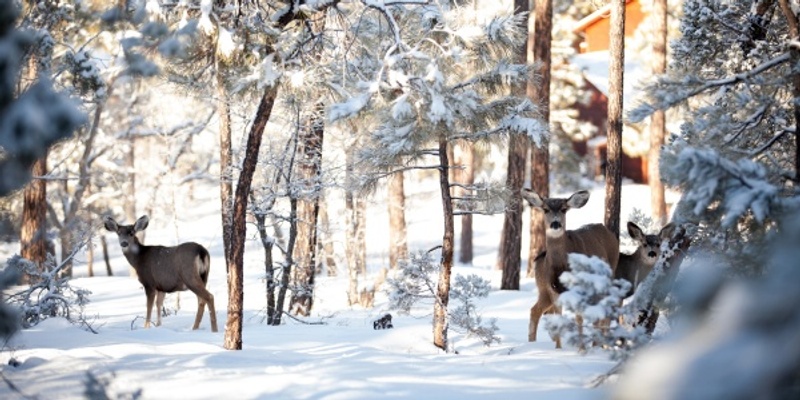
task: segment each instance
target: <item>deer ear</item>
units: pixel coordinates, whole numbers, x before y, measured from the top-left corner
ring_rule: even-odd
[[[645,240],[645,236],[640,227],[634,223],[630,221],[627,224],[628,233],[630,234],[631,238],[639,242],[644,242]]]
[[[146,215],[141,217],[135,222],[134,227],[134,231],[137,232],[142,231],[146,229],[149,223],[149,219]]]
[[[521,192],[522,197],[529,202],[531,206],[539,208],[543,207],[544,203],[541,197],[535,192],[529,189],[523,188]]]
[[[105,216],[103,219],[104,226],[106,230],[113,232],[117,232],[118,225],[114,219],[109,216]]]
[[[587,204],[590,196],[590,192],[582,190],[573,194],[567,201],[567,205],[571,208],[580,208]]]
[[[676,226],[676,225],[670,222],[666,225],[660,230],[659,235],[663,241],[664,240],[671,239],[675,230]]]

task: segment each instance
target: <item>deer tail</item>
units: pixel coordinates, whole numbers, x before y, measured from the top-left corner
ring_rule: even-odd
[[[195,266],[204,283],[207,283],[210,269],[210,256],[207,250],[201,247],[198,252],[197,256],[195,259]]]

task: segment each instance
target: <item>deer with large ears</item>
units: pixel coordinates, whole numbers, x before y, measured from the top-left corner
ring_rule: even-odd
[[[639,226],[634,223],[629,221],[627,225],[628,232],[633,240],[638,244],[637,248],[635,252],[629,255],[621,252],[619,262],[614,277],[616,279],[624,279],[631,283],[631,287],[626,297],[631,296],[639,285],[647,276],[652,270],[660,255],[662,242],[670,239],[675,227],[672,223],[668,223],[656,234],[645,234]]]
[[[156,326],[160,326],[164,298],[165,294],[180,291],[190,290],[198,297],[198,307],[193,329],[198,329],[203,315],[206,303],[208,305],[212,331],[217,333],[217,322],[213,295],[206,289],[210,268],[210,255],[206,248],[194,242],[189,242],[170,247],[160,246],[149,246],[142,244],[136,236],[137,232],[145,231],[149,223],[149,217],[141,216],[133,225],[121,225],[107,215],[104,219],[104,225],[107,230],[117,234],[122,251],[129,263],[136,271],[140,282],[144,288],[146,296],[146,310],[145,329],[151,326],[151,313],[154,301],[156,298],[157,318]]]
[[[587,224],[575,230],[566,230],[566,214],[570,209],[583,207],[588,201],[590,195],[588,191],[579,191],[566,198],[543,198],[533,191],[524,188],[521,195],[534,208],[544,212],[545,234],[546,232],[545,249],[536,259],[534,265],[535,278],[538,291],[538,298],[530,312],[529,341],[536,341],[539,321],[544,313],[560,313],[560,309],[556,304],[559,295],[567,290],[559,280],[561,273],[569,270],[568,253],[578,253],[590,256],[596,256],[608,262],[612,270],[616,268],[619,258],[619,239],[602,224]],[[561,348],[560,338],[555,337],[556,347]]]

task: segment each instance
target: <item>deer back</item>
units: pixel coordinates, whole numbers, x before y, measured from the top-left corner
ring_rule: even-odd
[[[203,246],[193,242],[187,242],[174,247],[158,246],[148,246],[140,245],[138,255],[128,259],[136,270],[142,284],[167,293],[186,290],[190,287],[199,285],[203,286],[208,279],[209,253]]]
[[[581,227],[575,230],[566,231],[566,238],[565,253],[578,253],[590,256],[595,256],[607,261],[613,272],[616,268],[619,260],[619,241],[615,235],[602,224],[589,224]]]

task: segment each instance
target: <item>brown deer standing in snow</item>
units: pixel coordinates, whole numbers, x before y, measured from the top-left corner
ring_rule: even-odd
[[[674,229],[674,225],[670,223],[666,225],[660,230],[658,234],[652,234],[646,235],[639,226],[632,222],[627,222],[627,228],[631,237],[638,245],[636,251],[629,255],[621,252],[618,265],[614,275],[614,279],[624,279],[631,283],[631,288],[625,297],[631,296],[635,291],[638,286],[647,276],[652,270],[661,252],[661,243],[670,238]]]
[[[148,246],[141,243],[136,236],[136,232],[145,231],[149,222],[148,216],[143,216],[136,221],[134,225],[119,225],[113,218],[106,216],[103,223],[107,230],[117,234],[122,251],[127,260],[136,271],[140,282],[144,288],[147,300],[145,328],[149,328],[151,323],[151,312],[155,296],[156,298],[157,326],[161,325],[162,306],[165,294],[177,291],[191,290],[198,297],[198,307],[193,329],[198,329],[203,316],[205,305],[208,304],[212,331],[217,333],[217,322],[213,295],[206,289],[210,268],[210,255],[206,248],[194,242],[189,242],[170,247],[160,246]]]
[[[542,198],[534,191],[523,189],[522,196],[531,206],[544,212],[545,232],[546,232],[545,251],[535,259],[535,278],[538,291],[538,298],[530,312],[529,341],[536,341],[539,320],[544,313],[560,313],[560,309],[556,304],[559,294],[567,290],[559,280],[561,273],[569,270],[568,253],[578,253],[590,256],[596,256],[608,262],[612,270],[616,269],[619,257],[619,239],[602,224],[587,224],[575,230],[566,230],[566,214],[570,209],[583,207],[588,201],[590,195],[588,191],[579,191],[566,198]],[[555,337],[556,347],[561,348],[560,338]]]

